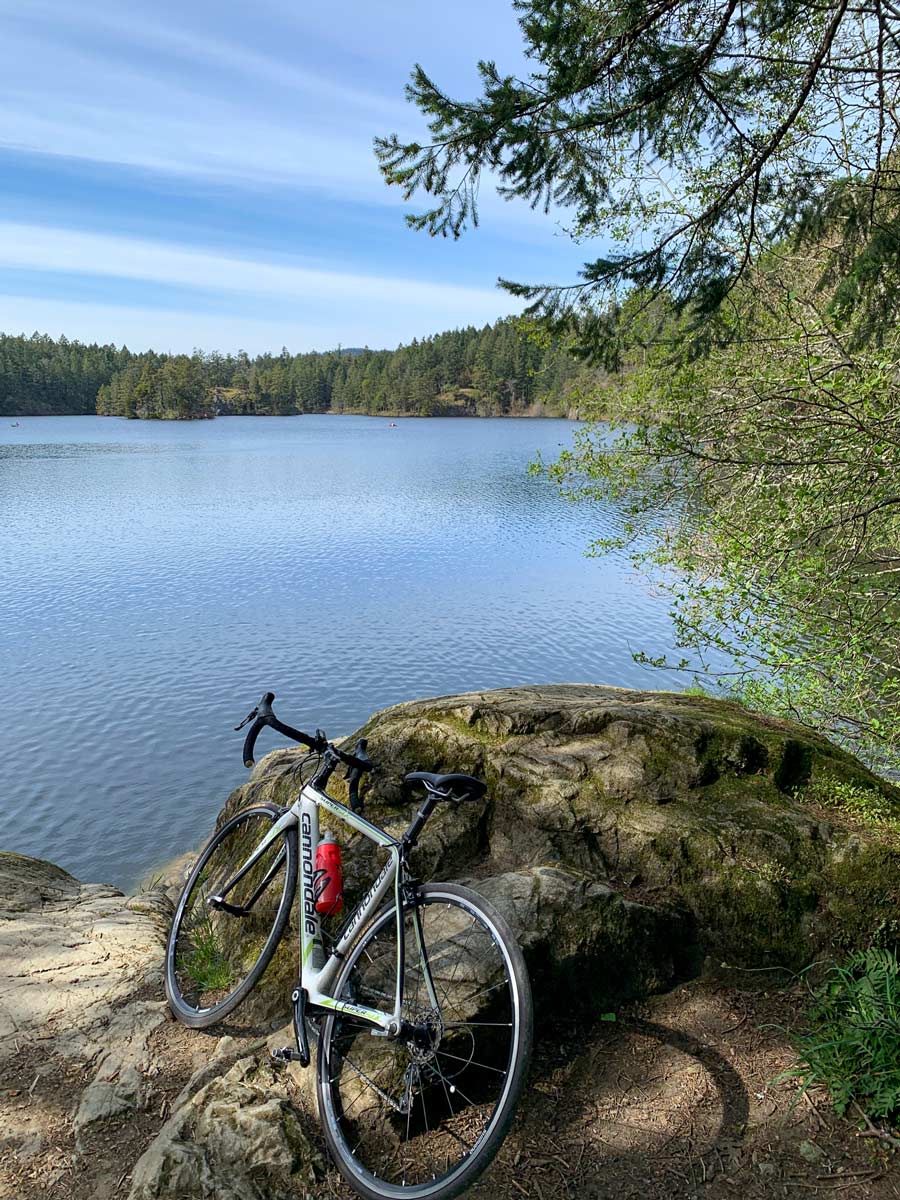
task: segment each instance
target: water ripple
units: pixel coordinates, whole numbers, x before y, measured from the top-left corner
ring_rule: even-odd
[[[229,419],[182,425],[83,418],[30,418],[0,429],[0,567],[3,577],[1,701],[10,737],[0,770],[5,847],[54,859],[81,877],[131,885],[148,869],[204,837],[227,791],[245,777],[239,762],[240,737],[230,730],[265,686],[278,693],[280,711],[295,724],[346,733],[379,707],[411,697],[511,684],[571,680],[659,687],[659,678],[633,663],[631,650],[663,651],[671,639],[664,605],[617,559],[586,559],[586,544],[618,527],[617,511],[599,506],[572,506],[525,469],[539,450],[547,459],[571,440],[572,426],[558,421],[401,421],[396,429],[366,418]]]

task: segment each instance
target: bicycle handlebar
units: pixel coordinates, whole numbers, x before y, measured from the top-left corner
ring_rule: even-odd
[[[242,758],[245,767],[249,768],[254,765],[253,751],[259,734],[264,727],[269,726],[284,736],[307,746],[312,750],[323,750],[327,744],[324,734],[318,730],[315,735],[310,735],[285,724],[276,717],[272,709],[272,702],[275,698],[274,693],[266,692],[256,707],[234,730],[238,731],[248,723],[253,722],[246,736],[243,747]]]
[[[252,723],[244,742],[242,757],[245,767],[250,768],[255,764],[253,754],[257,737],[264,727],[268,726],[285,736],[321,753],[327,752],[347,767],[346,777],[352,811],[360,811],[362,807],[358,792],[359,783],[362,773],[373,770],[375,765],[366,753],[368,739],[359,739],[352,754],[342,750],[329,743],[323,731],[317,729],[316,735],[310,735],[285,724],[276,717],[272,708],[272,701],[276,698],[273,692],[265,692],[256,708],[234,730],[238,731],[251,721]]]

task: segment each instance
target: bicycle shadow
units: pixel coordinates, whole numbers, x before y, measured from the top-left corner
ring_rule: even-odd
[[[736,1066],[706,1037],[655,1021],[635,1018],[614,1026],[599,1026],[564,1047],[549,1047],[551,1063],[540,1045],[517,1125],[494,1166],[472,1191],[472,1197],[496,1197],[498,1171],[526,1184],[537,1177],[544,1194],[587,1200],[630,1197],[655,1198],[683,1193],[685,1184],[699,1187],[717,1174],[728,1173],[740,1152],[752,1111],[748,1087]]]
[[[712,1046],[693,1035],[655,1022],[638,1019],[630,1023],[630,1029],[669,1047],[699,1062],[717,1090],[721,1107],[719,1135],[731,1137],[743,1131],[747,1124],[750,1114],[749,1094],[741,1075],[725,1056]]]

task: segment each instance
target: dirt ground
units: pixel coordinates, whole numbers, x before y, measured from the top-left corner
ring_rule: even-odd
[[[538,1047],[531,1091],[521,1119],[489,1174],[469,1193],[474,1197],[600,1200],[674,1200],[678,1197],[741,1198],[807,1197],[812,1193],[900,1199],[900,1155],[874,1139],[859,1137],[852,1123],[835,1117],[825,1096],[807,1096],[798,1102],[796,1084],[772,1082],[793,1060],[784,1031],[802,1011],[801,994],[699,980],[620,1015],[615,1023],[601,1024],[588,1039],[543,1043]]]
[[[710,1200],[824,1196],[900,1200],[900,1155],[874,1136],[861,1136],[852,1122],[835,1117],[825,1096],[809,1095],[798,1101],[795,1084],[772,1082],[792,1060],[784,1029],[801,1017],[803,996],[797,987],[783,989],[761,976],[735,974],[720,980],[700,980],[622,1012],[585,1035],[572,1028],[539,1028],[530,1082],[516,1123],[489,1172],[467,1193],[475,1200],[664,1200],[700,1196]],[[223,1032],[237,1037],[236,1050],[251,1045],[261,1031],[242,1026],[193,1033],[169,1021],[154,1033],[161,1069],[152,1111],[98,1123],[79,1147],[72,1132],[71,1099],[87,1081],[75,1068],[32,1047],[18,1054],[0,1082],[0,1191],[3,1200],[116,1200],[128,1195],[132,1166],[157,1132],[174,1099],[194,1069],[207,1063]],[[351,1198],[336,1172],[330,1172],[318,1190],[320,1197]]]

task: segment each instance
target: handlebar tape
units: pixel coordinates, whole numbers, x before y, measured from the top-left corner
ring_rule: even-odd
[[[348,774],[347,778],[348,784],[348,794],[351,810],[354,812],[360,812],[363,808],[363,804],[359,796],[358,788],[361,773],[358,769],[352,768]]]
[[[254,758],[253,753],[256,740],[261,730],[268,722],[264,719],[258,717],[253,723],[248,731],[244,743],[242,753],[242,760],[246,768],[251,768],[254,764]]]

